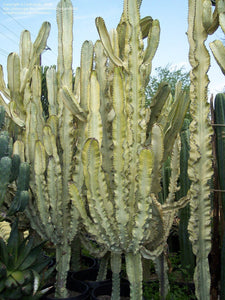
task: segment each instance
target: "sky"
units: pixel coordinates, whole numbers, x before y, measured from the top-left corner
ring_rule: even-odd
[[[30,30],[32,41],[34,41],[43,22],[47,21],[51,23],[51,30],[47,45],[51,50],[45,51],[42,55],[42,64],[47,66],[57,64],[57,53],[58,43],[57,36],[56,7],[59,0],[21,0],[0,0],[0,62],[3,66],[5,77],[7,72],[6,69],[8,54],[12,52],[19,52],[19,41],[21,32],[25,29]],[[188,61],[188,55],[189,47],[186,33],[188,26],[187,22],[188,14],[188,0],[143,0],[141,8],[141,17],[150,16],[154,19],[159,19],[161,29],[159,46],[153,61],[153,68],[152,75],[155,74],[154,69],[158,67],[164,67],[169,64],[173,68],[178,68],[183,67],[188,71],[191,69]],[[80,52],[82,44],[85,40],[90,40],[94,42],[99,38],[95,24],[95,18],[99,16],[104,18],[108,30],[116,27],[120,19],[123,7],[123,0],[71,0],[73,5],[74,22],[73,27],[73,69],[75,70],[80,61]],[[210,50],[211,60],[211,66],[208,74],[210,79],[209,90],[209,94],[213,93],[214,95],[225,90],[225,78],[215,61]],[[224,33],[219,30],[206,41],[207,49],[210,41],[224,38]]]

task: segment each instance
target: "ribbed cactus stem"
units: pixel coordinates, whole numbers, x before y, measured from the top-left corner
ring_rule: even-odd
[[[222,239],[221,256],[221,276],[220,281],[222,285],[221,286],[221,299],[224,299],[225,297],[225,290],[224,286],[225,280],[225,272],[224,268],[225,262],[225,229],[223,235]]]
[[[222,94],[217,94],[215,100],[215,124],[219,125],[215,127],[216,135],[216,143],[217,163],[218,167],[219,185],[221,190],[225,190],[225,176],[224,171],[225,163],[225,159],[224,155],[225,151],[225,103],[225,95],[221,93]],[[221,191],[221,195],[222,203],[223,213],[225,213],[225,193]]]
[[[56,259],[57,263],[56,267],[57,273],[56,277],[55,290],[55,297],[58,298],[66,298],[68,294],[67,288],[66,288],[68,269],[69,271],[69,266],[71,253],[71,249],[70,245],[66,244],[57,245],[56,250]]]
[[[5,111],[4,106],[0,106],[0,130],[2,130],[5,123]]]
[[[109,261],[110,253],[108,252],[101,258],[100,263],[98,274],[96,281],[102,281],[106,279],[107,273],[107,269]]]
[[[190,208],[188,204],[186,207],[180,210],[179,215],[180,220],[179,225],[179,240],[181,252],[181,263],[184,269],[188,266],[188,271],[192,276],[195,265],[195,261],[191,245],[189,238],[188,230],[187,230],[190,214]],[[179,182],[180,184],[180,188],[176,195],[178,199],[187,195],[188,191],[190,187],[190,181],[188,175],[188,163],[190,147],[190,132],[189,128],[190,122],[188,119],[185,119],[183,125],[180,135],[181,137],[181,142],[180,165],[180,178]]]
[[[205,24],[205,14],[203,14],[203,0],[189,0],[189,21],[188,36],[190,48],[189,54],[189,58],[192,69],[190,75],[191,84],[190,91],[191,104],[190,108],[192,120],[190,127],[190,143],[191,143],[188,174],[191,181],[190,195],[191,199],[190,203],[191,215],[189,222],[188,228],[193,249],[193,252],[196,256],[196,265],[194,277],[196,298],[204,300],[210,299],[210,278],[208,258],[211,246],[211,225],[210,227],[211,215],[210,188],[208,183],[212,176],[212,150],[211,141],[212,129],[209,123],[208,117],[209,111],[209,105],[207,101],[208,95],[207,89],[209,81],[207,74],[210,63],[210,57],[205,44],[208,34]]]
[[[131,300],[142,299],[143,292],[142,289],[142,284],[143,272],[142,267],[141,254],[139,253],[136,254],[128,253],[125,255],[126,263],[126,267],[128,279],[130,283],[130,298]]]
[[[120,280],[121,262],[121,253],[111,253],[111,269],[113,273],[112,281],[113,281],[112,293],[111,298],[112,300],[116,300],[120,298]]]
[[[221,93],[216,95],[215,100],[215,125],[219,126],[215,126],[216,138],[216,157],[218,173],[218,185],[221,192],[216,193],[220,193],[220,197],[222,205],[223,215],[225,215],[225,176],[224,172],[225,164],[225,159],[224,155],[225,151],[225,95]],[[221,236],[222,247],[221,248],[221,281],[220,279],[221,285],[221,299],[224,299],[225,295],[225,254],[224,256],[225,248],[225,228],[222,228],[223,236]]]
[[[159,280],[159,285],[160,299],[165,300],[166,298],[166,296],[169,290],[168,273],[167,275],[168,270],[168,266],[166,258],[164,252],[162,252],[157,258],[154,262],[155,267]]]

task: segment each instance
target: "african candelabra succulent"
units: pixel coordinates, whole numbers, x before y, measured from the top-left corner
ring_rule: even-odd
[[[99,244],[102,252],[98,249],[99,255],[111,251],[111,264],[114,282],[113,286],[112,299],[119,299],[119,275],[121,268],[121,254],[125,253],[127,274],[131,285],[131,299],[142,299],[142,272],[141,259],[142,255],[152,259],[157,258],[163,251],[173,219],[175,211],[185,203],[186,199],[173,203],[174,195],[177,189],[176,183],[179,175],[179,158],[180,142],[177,136],[189,103],[189,98],[181,89],[181,84],[177,86],[175,103],[169,107],[170,100],[168,84],[162,84],[152,104],[149,117],[149,112],[145,107],[145,97],[144,90],[147,83],[151,69],[151,63],[158,45],[159,35],[159,22],[148,17],[140,20],[139,9],[142,1],[133,1],[124,1],[124,10],[118,27],[109,34],[102,18],[96,18],[96,24],[101,40],[96,42],[94,48],[90,42],[85,42],[84,47],[88,48],[95,62],[90,61],[90,81],[88,85],[87,102],[86,107],[88,111],[87,122],[84,127],[84,137],[78,147],[76,171],[80,174],[73,177],[74,181],[69,188],[72,199],[79,212],[84,226],[87,231]],[[160,174],[162,163],[172,151],[171,161],[172,171],[168,198],[162,206],[157,200],[158,193],[161,189],[160,182]],[[144,36],[148,36],[147,46],[144,51],[143,40]],[[74,105],[71,98],[67,97],[66,102],[69,107]],[[80,179],[84,177],[84,184]]]
[[[213,32],[217,26],[218,13],[211,17],[211,2],[207,0],[189,0],[189,23],[190,61],[193,68],[191,75],[191,110],[192,114],[190,164],[189,176],[192,181],[191,192],[186,197],[174,202],[179,174],[179,163],[180,143],[178,135],[189,104],[189,96],[182,91],[180,82],[177,86],[175,99],[172,103],[168,84],[161,84],[151,104],[150,109],[145,108],[145,88],[148,82],[153,58],[159,42],[159,22],[150,17],[140,18],[141,0],[124,0],[124,9],[119,25],[109,33],[102,18],[96,18],[96,25],[101,39],[93,45],[89,40],[84,42],[81,53],[81,64],[77,71],[73,88],[72,83],[72,5],[70,0],[60,0],[57,9],[57,18],[59,33],[57,72],[53,67],[47,71],[47,82],[49,106],[49,118],[44,120],[40,99],[41,95],[40,68],[37,64],[40,55],[45,47],[50,28],[49,23],[44,23],[34,43],[31,42],[29,32],[25,31],[21,34],[20,56],[12,52],[8,58],[8,89],[5,84],[1,67],[0,91],[10,100],[9,106],[0,98],[9,116],[21,127],[20,138],[13,149],[15,153],[24,153],[24,158],[32,165],[30,186],[33,197],[27,210],[32,225],[42,237],[50,239],[56,246],[57,269],[56,296],[66,297],[67,293],[65,286],[70,257],[70,244],[77,231],[78,223],[78,211],[81,219],[81,233],[85,230],[83,240],[87,246],[86,232],[99,244],[98,252],[100,256],[110,250],[114,285],[111,299],[119,299],[119,275],[121,267],[121,254],[125,253],[127,274],[131,285],[131,299],[142,299],[142,274],[141,257],[155,259],[159,276],[164,277],[165,268],[160,268],[160,262],[164,263],[163,251],[176,211],[188,202],[188,196],[192,197],[189,229],[194,251],[197,256],[196,283],[196,294],[203,299],[208,299],[207,286],[209,279],[207,260],[209,246],[209,208],[207,180],[211,177],[209,139],[210,129],[207,119],[208,108],[206,104],[207,73],[209,61],[204,44],[208,32]],[[162,205],[158,200],[162,166],[170,154],[171,158],[171,174],[168,195]],[[165,298],[165,284],[160,294]],[[147,38],[147,45],[144,50],[143,38]]]

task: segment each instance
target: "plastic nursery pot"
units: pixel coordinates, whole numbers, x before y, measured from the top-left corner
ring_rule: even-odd
[[[71,280],[79,280],[86,283],[92,289],[93,289],[98,286],[106,283],[110,283],[111,281],[112,276],[112,272],[110,271],[107,272],[107,279],[103,281],[96,281],[98,274],[98,268],[91,268],[93,269],[88,269],[79,271],[77,272],[73,272],[71,276]]]
[[[94,258],[87,256],[82,255],[81,258],[82,265],[87,266],[89,268],[96,268],[97,266],[97,260]]]
[[[67,283],[67,289],[69,290],[70,296],[66,298],[57,298],[57,300],[88,300],[90,299],[89,286],[85,283],[78,280],[73,280],[69,279]],[[48,293],[41,298],[43,300],[55,300],[56,298],[54,296],[55,289],[53,287]]]
[[[109,300],[111,299],[112,287],[112,282],[111,282],[100,285],[92,290],[91,297],[90,299],[95,300]],[[124,279],[121,283],[120,288],[120,300],[125,300],[130,299],[130,291],[129,282],[125,280]],[[145,300],[144,296],[142,299]]]

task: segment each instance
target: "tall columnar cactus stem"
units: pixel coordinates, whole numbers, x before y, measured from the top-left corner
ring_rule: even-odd
[[[225,164],[225,159],[224,155],[225,151],[225,94],[217,94],[215,100],[215,125],[219,126],[215,126],[216,138],[216,151],[217,157],[218,179],[219,187],[221,191],[216,193],[221,193],[220,198],[222,202],[222,208],[224,217],[225,215],[225,176],[224,172]],[[221,299],[225,299],[225,228],[221,231],[223,232],[221,252],[221,280],[220,278],[221,286]]]
[[[56,256],[58,264],[57,269],[56,296],[67,296],[66,283],[67,273],[69,269],[70,255],[70,244],[76,232],[76,220],[74,223],[74,217],[77,218],[75,211],[71,207],[72,213],[68,212],[70,199],[69,200],[68,187],[68,181],[71,180],[71,164],[73,153],[73,141],[72,137],[73,127],[73,118],[71,113],[66,106],[61,107],[61,116],[59,113],[59,128],[60,144],[62,148],[61,165],[61,172],[62,176],[61,183],[61,196],[59,200],[60,208],[61,211],[59,215],[61,224],[59,228],[65,232],[61,232],[61,241],[56,250]],[[57,69],[59,88],[65,86],[67,87],[69,91],[72,91],[72,32],[73,16],[72,5],[70,1],[60,1],[57,7],[58,39],[58,56]],[[57,97],[61,97],[59,93]]]
[[[225,175],[224,171],[225,163],[225,159],[224,155],[225,151],[225,95],[223,94],[217,94],[215,100],[215,124],[219,126],[215,126],[216,134],[216,143],[217,161],[218,167],[219,185],[221,189],[221,190],[225,190]],[[225,214],[225,195],[223,192],[221,197],[222,201],[222,207]]]
[[[207,102],[207,87],[209,82],[207,74],[210,63],[210,57],[204,43],[208,35],[205,24],[206,16],[203,9],[205,1],[199,0],[189,0],[189,21],[188,36],[190,47],[189,54],[189,58],[192,69],[190,74],[191,84],[190,91],[191,105],[190,109],[193,120],[190,126],[190,154],[188,175],[192,183],[190,191],[191,200],[190,205],[191,211],[191,215],[188,227],[193,248],[193,252],[196,256],[196,266],[194,278],[196,289],[196,295],[198,299],[206,300],[210,298],[210,277],[208,260],[208,256],[211,245],[210,211],[211,213],[210,194],[210,188],[209,181],[212,176],[212,156],[211,141],[212,129],[209,123],[208,117],[209,111],[209,105]]]
[[[49,117],[42,130],[42,138],[38,136],[39,141],[36,142],[35,149],[34,167],[37,203],[40,216],[46,235],[56,246],[57,275],[56,280],[56,290],[55,295],[58,297],[67,297],[66,282],[71,254],[71,243],[77,231],[78,219],[78,214],[75,206],[71,206],[71,203],[68,188],[68,182],[72,180],[72,172],[75,141],[74,134],[74,116],[78,121],[78,129],[82,135],[82,124],[85,120],[86,116],[84,111],[78,103],[77,98],[79,93],[85,93],[83,85],[80,92],[72,90],[72,37],[73,15],[71,0],[61,0],[57,6],[58,40],[59,49],[58,54],[57,74],[54,68],[48,70],[47,75],[47,85],[49,92]],[[76,78],[76,86],[80,86],[77,83],[81,78]],[[85,106],[83,97],[82,105]],[[85,84],[84,80],[80,85]],[[82,182],[79,186],[82,187]],[[81,70],[81,77],[83,75]]]
[[[216,127],[217,137],[217,154],[218,164],[219,168],[218,170],[220,179],[221,189],[224,190],[224,160],[223,162],[224,156],[224,145],[223,136],[222,132],[224,132],[224,127]],[[225,59],[224,61],[225,53],[225,48],[222,41],[218,40],[213,41],[215,42],[210,43],[210,47],[215,58],[220,68],[225,76]],[[225,20],[224,16],[225,8],[225,2],[222,0],[217,0],[215,9],[217,16],[217,26],[219,25],[225,33]],[[224,253],[225,243],[225,232],[222,240],[221,257],[221,298],[223,299],[225,296],[225,290],[224,286],[225,278],[225,271],[224,265],[225,257]],[[224,123],[224,118],[223,114],[224,110],[224,105],[222,104],[224,101],[224,95],[217,95],[215,100],[217,103],[217,108],[215,108],[215,112],[216,118],[220,119],[219,123],[222,124]],[[223,212],[225,207],[224,202],[225,204],[225,194],[223,191],[221,194]],[[215,121],[218,122],[218,120]]]

